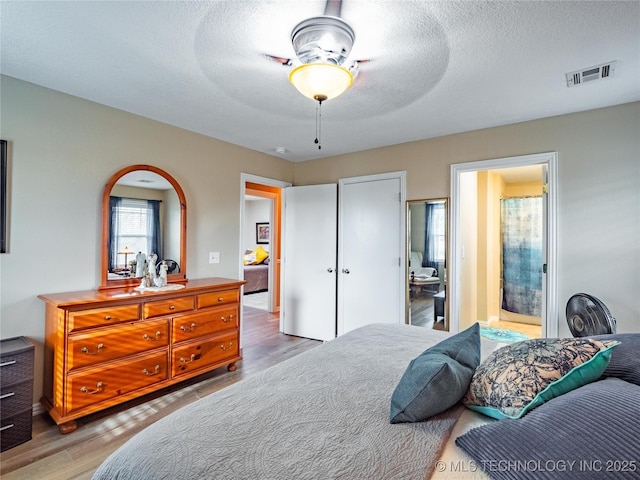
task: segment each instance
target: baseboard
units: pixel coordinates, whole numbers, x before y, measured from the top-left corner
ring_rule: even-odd
[[[32,405],[32,416],[35,416],[43,414],[46,412],[44,408],[41,403],[37,403]]]

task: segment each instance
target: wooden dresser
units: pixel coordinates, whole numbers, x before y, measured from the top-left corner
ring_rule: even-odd
[[[59,427],[61,434],[76,430],[76,419],[226,365],[231,372],[236,369],[235,363],[242,358],[239,345],[240,313],[240,287],[245,282],[222,278],[189,280],[181,290],[149,291],[140,292],[132,288],[39,295],[46,305],[44,392],[41,401]]]
[[[33,372],[34,366],[34,345],[24,337],[16,337],[0,341],[0,451],[4,451],[28,441],[32,438]]]

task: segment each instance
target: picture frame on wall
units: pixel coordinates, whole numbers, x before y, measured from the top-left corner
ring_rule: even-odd
[[[7,253],[7,171],[8,167],[7,152],[7,141],[3,140],[0,140],[0,253]]]
[[[269,244],[270,240],[270,227],[269,223],[256,223],[256,244]]]

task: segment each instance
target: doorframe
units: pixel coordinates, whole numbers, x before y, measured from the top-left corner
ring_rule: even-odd
[[[283,189],[292,186],[292,182],[288,182],[247,173],[241,173],[240,180],[240,210],[239,215],[240,217],[238,251],[238,278],[244,280],[244,267],[243,263],[244,253],[244,247],[242,243],[245,233],[245,194],[247,187],[247,183],[254,183]],[[274,268],[269,268],[269,286],[272,287],[274,285],[275,277]],[[274,207],[274,199],[270,197],[271,208],[269,221],[272,222],[275,212],[273,211]],[[281,237],[284,226],[281,221],[279,232],[274,232]],[[241,307],[244,311],[243,295],[241,298]],[[282,318],[280,318],[280,331],[282,331]],[[272,301],[269,297],[269,305],[272,306]],[[284,275],[281,268],[280,276]],[[279,303],[282,304],[282,298]],[[273,292],[273,288],[269,289]],[[283,282],[281,277],[280,282]]]
[[[460,327],[461,277],[462,248],[461,243],[460,212],[460,177],[462,173],[535,165],[542,165],[546,167],[546,194],[546,209],[543,213],[545,218],[546,240],[543,250],[546,257],[547,273],[543,277],[543,292],[545,296],[545,302],[543,302],[542,337],[557,337],[558,333],[557,264],[557,172],[558,152],[547,152],[536,154],[501,158],[455,164],[451,164],[451,206],[450,245],[449,290],[450,332],[458,332]]]

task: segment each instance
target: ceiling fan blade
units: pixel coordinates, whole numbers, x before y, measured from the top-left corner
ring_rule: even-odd
[[[324,15],[327,16],[340,17],[341,15],[342,0],[327,0],[325,7]]]
[[[291,66],[294,64],[293,63],[292,59],[272,55],[268,54],[262,54],[263,57],[269,60],[280,64],[284,66]]]

